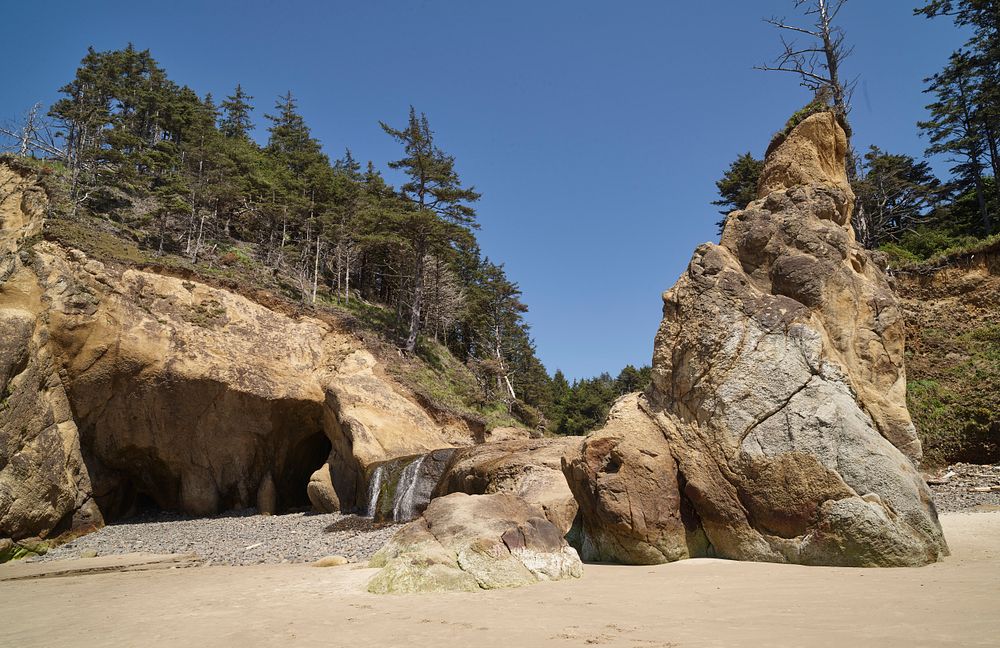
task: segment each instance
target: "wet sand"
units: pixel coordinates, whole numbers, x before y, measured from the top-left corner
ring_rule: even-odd
[[[27,648],[38,646],[419,646],[626,646],[630,647],[777,646],[1000,646],[1000,512],[949,513],[941,517],[953,555],[941,563],[918,569],[868,569],[822,568],[698,559],[653,567],[587,565],[582,580],[543,584],[515,590],[436,595],[374,596],[363,591],[374,570],[351,565],[324,569],[295,565],[145,569],[19,580],[2,580],[37,573],[40,565],[0,565],[0,645]],[[45,563],[45,569],[91,567],[113,569],[121,557]]]

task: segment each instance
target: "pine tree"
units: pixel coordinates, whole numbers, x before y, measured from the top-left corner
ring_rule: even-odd
[[[751,153],[747,152],[739,156],[729,167],[720,180],[716,182],[720,198],[711,204],[724,208],[718,212],[724,216],[722,220],[716,222],[720,236],[725,224],[725,217],[733,211],[745,209],[757,196],[757,185],[764,166],[763,161],[756,159]]]
[[[475,211],[467,203],[478,201],[480,195],[471,187],[463,187],[454,167],[454,158],[446,154],[434,144],[433,135],[425,115],[417,116],[415,109],[411,106],[407,125],[401,129],[393,128],[383,122],[379,122],[384,131],[404,146],[405,157],[389,163],[390,168],[403,170],[409,179],[401,188],[401,194],[409,204],[405,229],[413,260],[413,286],[410,298],[410,316],[405,348],[409,352],[414,352],[421,327],[424,302],[424,264],[427,253],[447,247],[461,234],[456,230],[475,226]]]
[[[983,231],[990,233],[993,227],[994,210],[1000,207],[1000,187],[984,178],[984,170],[989,169],[994,179],[1000,176],[1000,4],[995,0],[933,0],[914,12],[929,18],[941,16],[951,17],[958,26],[971,29],[972,33],[964,48],[952,55],[944,71],[928,80],[930,85],[927,91],[934,93],[938,100],[929,107],[932,119],[920,125],[931,135],[932,143],[929,153],[948,153],[956,164],[953,170],[959,180],[960,190],[974,190]]]
[[[229,96],[221,103],[222,113],[222,118],[219,124],[219,128],[224,137],[248,139],[253,127],[251,116],[253,109],[251,102],[253,97],[245,93],[241,85],[237,84],[233,94]]]
[[[927,162],[918,162],[910,156],[887,153],[873,145],[863,158],[862,172],[853,184],[854,191],[861,206],[860,212],[867,222],[856,230],[866,235],[859,241],[866,247],[871,249],[888,242],[897,240],[905,233],[926,222],[943,196],[944,191],[940,182],[933,174]]]
[[[928,155],[945,154],[954,165],[951,170],[958,180],[959,192],[971,187],[975,192],[983,230],[987,234],[992,231],[992,216],[988,207],[984,177],[987,152],[983,127],[982,115],[974,102],[973,71],[970,57],[966,53],[956,52],[951,58],[946,69],[927,80],[929,85],[926,91],[935,95],[936,101],[927,106],[932,118],[917,125],[928,134],[931,144],[926,151]]]

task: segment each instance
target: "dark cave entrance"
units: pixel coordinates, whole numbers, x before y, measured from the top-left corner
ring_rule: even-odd
[[[284,513],[311,508],[311,504],[308,497],[307,488],[311,475],[326,462],[333,447],[324,431],[320,429],[302,439],[293,447],[289,449],[281,470],[273,473],[278,499],[278,513]]]
[[[223,428],[212,431],[212,438],[219,439],[200,446],[202,453],[177,452],[177,445],[162,444],[180,433],[129,436],[121,433],[122,426],[100,421],[81,430],[81,449],[92,483],[94,499],[106,523],[123,522],[132,519],[155,518],[164,514],[203,517],[257,508],[258,489],[268,474],[272,478],[276,498],[274,512],[280,514],[307,510],[312,506],[307,495],[310,476],[328,460],[332,446],[323,428],[321,407],[317,403],[293,401],[268,404],[267,415],[255,417],[251,407],[228,419]],[[194,509],[189,497],[192,472],[197,476],[196,489],[208,497],[194,502],[201,505]],[[258,433],[242,432],[256,425]],[[229,409],[233,414],[241,408]]]

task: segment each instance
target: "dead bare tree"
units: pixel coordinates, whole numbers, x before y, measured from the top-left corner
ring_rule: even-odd
[[[803,26],[791,24],[784,18],[772,17],[764,21],[780,30],[783,51],[772,63],[754,67],[760,70],[792,73],[799,76],[801,85],[812,90],[818,96],[827,96],[835,109],[845,121],[850,109],[850,99],[853,82],[846,84],[842,81],[841,64],[853,52],[853,47],[846,47],[844,30],[833,23],[848,0],[794,0],[794,7],[803,11],[804,17],[813,21],[811,25]],[[800,43],[803,36],[808,38],[808,42]],[[786,33],[796,35],[786,39]]]
[[[19,119],[14,122],[0,125],[0,135],[10,142],[2,148],[25,157],[40,154],[64,161],[66,157],[66,151],[56,145],[56,133],[52,123],[41,114],[42,105],[40,102],[35,104]]]

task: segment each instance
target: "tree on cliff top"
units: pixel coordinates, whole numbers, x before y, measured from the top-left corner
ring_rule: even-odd
[[[756,198],[758,182],[764,166],[763,161],[755,158],[751,153],[747,152],[739,156],[729,167],[720,179],[716,183],[720,198],[710,204],[722,207],[719,213],[724,217],[717,222],[718,232],[721,236],[726,218],[732,211],[744,209]]]
[[[227,97],[221,104],[223,115],[219,125],[220,133],[229,138],[240,138],[245,139],[249,138],[249,133],[254,129],[250,114],[253,110],[252,101],[253,97],[245,93],[241,85],[237,84],[233,94]]]
[[[829,97],[830,102],[845,125],[850,108],[851,84],[845,84],[842,79],[841,64],[850,54],[853,49],[846,46],[844,30],[833,23],[848,0],[794,0],[794,7],[803,11],[804,17],[813,21],[809,26],[794,25],[787,22],[785,18],[772,17],[764,21],[780,30],[783,50],[772,63],[756,66],[758,70],[787,72],[799,76],[801,85],[811,90],[818,96]],[[786,33],[807,37],[809,41],[803,44],[785,37]]]
[[[409,323],[405,349],[411,353],[415,350],[422,323],[422,312],[424,304],[424,266],[427,255],[433,251],[443,252],[462,236],[462,230],[475,227],[475,210],[468,204],[478,200],[480,196],[472,187],[463,187],[455,168],[454,157],[446,154],[436,146],[425,114],[418,115],[411,105],[407,125],[399,130],[380,121],[381,128],[404,147],[405,157],[389,163],[390,168],[403,170],[410,179],[400,187],[402,196],[407,202],[409,209],[403,214],[406,236],[410,245],[413,265]]]
[[[936,99],[928,108],[931,118],[918,124],[932,140],[927,154],[945,154],[956,165],[952,167],[959,193],[975,193],[982,233],[989,234],[994,226],[996,203],[1000,203],[1000,193],[993,182],[993,191],[989,192],[988,171],[995,177],[1000,177],[1000,4],[995,0],[935,0],[915,10],[915,14],[929,17],[950,16],[958,26],[972,28],[972,35],[961,49],[952,54],[944,70],[927,80],[928,90]]]

